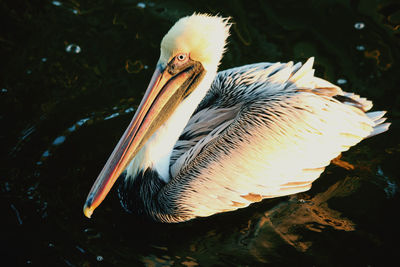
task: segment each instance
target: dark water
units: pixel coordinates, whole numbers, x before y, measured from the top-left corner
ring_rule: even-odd
[[[266,265],[279,266],[385,266],[398,259],[400,232],[399,228],[400,100],[400,1],[268,1],[167,1],[10,1],[0,1],[0,65],[1,145],[0,216],[1,266],[31,265],[40,266],[198,266]],[[353,91],[374,100],[376,110],[388,110],[389,120],[393,123],[389,132],[364,141],[344,154],[342,159],[352,165],[354,169],[331,165],[308,193],[264,201],[238,211],[173,225],[152,223],[123,213],[114,190],[90,220],[83,217],[82,208],[87,193],[117,141],[127,126],[149,80],[159,55],[159,44],[163,35],[178,18],[196,11],[232,16],[235,22],[229,42],[229,50],[222,62],[221,69],[261,61],[303,61],[315,55],[317,75],[340,84],[344,89]]]

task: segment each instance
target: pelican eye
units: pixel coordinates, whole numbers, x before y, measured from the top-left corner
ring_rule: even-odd
[[[187,57],[188,56],[184,53],[180,53],[182,54],[179,54],[175,57],[180,61],[184,61]]]

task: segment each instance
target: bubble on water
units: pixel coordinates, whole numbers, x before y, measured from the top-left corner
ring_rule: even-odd
[[[142,2],[139,2],[137,5],[138,8],[140,8],[144,9],[146,6],[146,4]]]
[[[364,51],[365,50],[365,46],[361,45],[357,45],[356,48],[357,51]]]
[[[59,1],[52,1],[52,4],[55,6],[60,6],[63,4]]]
[[[81,52],[81,47],[79,45],[75,44],[69,44],[65,49],[66,52],[68,53],[72,53],[77,54]]]
[[[358,30],[362,30],[361,29],[365,28],[365,24],[362,22],[357,22],[354,24],[354,28]]]
[[[341,78],[337,80],[337,84],[342,85],[347,83],[347,80],[343,78]]]
[[[96,260],[100,262],[104,260],[104,258],[100,255],[99,254],[96,258]]]

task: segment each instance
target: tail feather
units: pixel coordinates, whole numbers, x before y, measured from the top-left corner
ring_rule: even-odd
[[[376,111],[372,112],[369,112],[365,114],[373,121],[374,125],[373,130],[366,138],[368,138],[382,133],[387,131],[388,130],[391,123],[383,123],[387,120],[385,119],[387,118],[383,117],[386,113],[386,111]]]
[[[373,104],[371,101],[354,93],[342,91],[339,87],[328,82],[320,78],[314,77],[314,68],[313,70],[314,57],[308,59],[306,63],[300,67],[297,63],[293,68],[296,70],[294,75],[290,77],[289,81],[295,85],[297,91],[311,92],[315,94],[334,98],[342,103],[356,108],[362,111],[370,120],[370,124],[373,128],[372,132],[365,138],[368,138],[379,134],[388,130],[390,123],[385,123],[386,118],[382,117],[386,114],[386,111],[381,111],[367,112],[372,108]]]
[[[373,105],[371,101],[354,93],[344,92],[343,93],[345,94],[342,94],[346,97],[350,98],[358,103],[362,106],[362,110],[367,111],[371,109]]]
[[[374,120],[375,125],[379,125],[385,122],[387,118],[386,117],[382,117],[384,118],[379,119],[375,121]]]
[[[367,138],[370,138],[371,137],[382,133],[387,131],[388,130],[390,125],[392,124],[390,123],[385,123],[374,127],[372,132],[371,132],[369,136],[365,137]]]
[[[375,122],[376,121],[382,118],[386,113],[386,111],[375,111],[373,112],[369,112],[365,114],[368,116],[369,120],[370,119]]]

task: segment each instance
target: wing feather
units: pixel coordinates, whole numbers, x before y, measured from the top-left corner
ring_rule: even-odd
[[[286,195],[301,192],[309,189],[313,181],[318,178],[330,161],[349,148],[374,133],[374,126],[378,133],[387,130],[388,124],[381,124],[384,112],[364,113],[372,106],[371,102],[356,95],[344,92],[338,87],[324,80],[314,77],[313,58],[301,66],[293,63],[257,64],[220,72],[211,89],[208,103],[202,103],[185,128],[182,139],[176,143],[178,147],[185,143],[186,147],[176,154],[176,158],[172,167],[172,180],[161,190],[160,198],[168,198],[168,203],[177,211],[185,211],[176,215],[186,220],[198,216],[208,216],[216,213],[247,206],[253,202],[266,198]],[[358,107],[353,102],[359,103]]]

